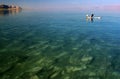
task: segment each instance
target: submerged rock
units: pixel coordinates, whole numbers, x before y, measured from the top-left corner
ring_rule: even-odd
[[[64,79],[71,79],[69,78],[71,77],[68,76],[64,77]]]
[[[31,69],[27,72],[37,72],[41,70],[43,68],[41,67],[35,67]]]
[[[89,76],[95,76],[98,75],[94,72],[91,72],[90,71]]]
[[[56,72],[49,77],[52,79],[58,76],[60,72]]]
[[[60,54],[55,57],[58,58],[59,58],[66,55],[68,53],[66,52],[62,52],[64,53],[60,53]]]
[[[35,75],[30,78],[31,79],[38,79],[40,78],[36,75]]]
[[[115,71],[116,72],[111,73],[113,74],[111,75],[118,76],[120,77],[120,72]]]
[[[75,47],[73,48],[71,49],[73,50],[78,50],[80,48]]]
[[[84,62],[89,62],[93,60],[93,57],[91,56],[86,56],[82,57],[81,61]]]
[[[77,67],[66,67],[66,71],[69,73],[72,72],[79,71],[83,70],[87,68],[84,64],[83,66]]]

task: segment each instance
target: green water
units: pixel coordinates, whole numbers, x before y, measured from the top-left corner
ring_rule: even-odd
[[[116,16],[119,14],[105,13],[98,13],[98,16],[102,16],[102,19],[98,20],[96,19],[92,22],[88,20],[87,22],[85,17],[86,13],[78,12],[70,13],[60,12],[62,13],[56,12],[39,12],[23,11],[23,12],[13,15],[11,14],[3,16],[4,15],[0,16],[0,79],[120,79],[120,24],[120,17]]]

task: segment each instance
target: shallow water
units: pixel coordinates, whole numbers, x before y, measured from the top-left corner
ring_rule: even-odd
[[[85,18],[86,13],[78,12],[73,12],[75,13],[69,12],[41,12],[23,11],[23,12],[16,14],[11,14],[6,16],[0,16],[0,79],[120,79],[120,39],[120,17],[116,16],[119,14],[105,13],[98,13],[98,15],[102,17],[100,20],[94,19],[92,23],[90,20],[86,20],[86,16]],[[97,16],[97,12],[96,15]]]

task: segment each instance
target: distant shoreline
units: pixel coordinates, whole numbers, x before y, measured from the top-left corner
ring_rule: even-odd
[[[0,6],[0,10],[21,10],[22,8],[18,6],[13,5],[9,5],[1,4]]]
[[[20,9],[1,9],[0,7],[0,11],[7,10],[22,10]]]

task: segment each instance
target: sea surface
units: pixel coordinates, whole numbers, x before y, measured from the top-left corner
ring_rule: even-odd
[[[0,12],[0,79],[120,79],[120,18],[119,13],[110,13],[98,12],[93,15],[98,16],[102,17],[100,18],[102,19],[93,19],[93,21],[89,20],[91,19],[86,19],[86,16],[87,12],[50,12],[30,11],[24,11],[20,12]],[[92,13],[88,13],[89,15]]]

